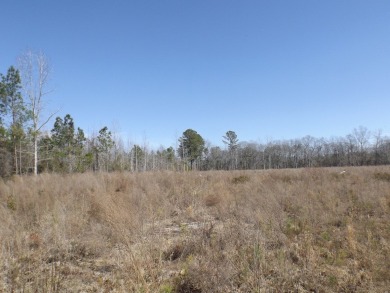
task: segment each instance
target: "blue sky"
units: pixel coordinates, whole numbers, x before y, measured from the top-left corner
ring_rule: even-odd
[[[48,56],[52,67],[50,86],[54,91],[48,97],[47,111],[60,110],[59,115],[71,114],[76,124],[88,132],[96,131],[105,125],[137,143],[147,142],[152,146],[175,146],[175,141],[188,127],[195,130],[214,145],[221,145],[221,139],[227,130],[234,130],[241,141],[296,138],[308,135],[319,137],[345,136],[361,124],[371,130],[382,129],[385,134],[390,134],[390,1],[331,0],[263,1],[200,0],[98,1],[6,0],[1,3],[2,35],[0,49],[0,72],[5,73],[8,67],[16,63],[17,56],[28,49],[41,50]]]

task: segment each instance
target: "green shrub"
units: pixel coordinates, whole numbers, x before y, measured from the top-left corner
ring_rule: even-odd
[[[374,174],[374,178],[378,180],[385,181],[386,181],[390,182],[390,173],[384,172],[377,172],[375,173]]]
[[[245,175],[240,175],[242,176],[235,177],[232,179],[232,183],[235,184],[245,183],[249,181],[250,179],[249,177]]]
[[[16,209],[16,204],[15,200],[13,196],[9,196],[7,199],[7,206],[10,210],[15,211]]]

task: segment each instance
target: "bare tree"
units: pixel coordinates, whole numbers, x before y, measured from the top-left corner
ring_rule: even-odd
[[[380,164],[381,160],[380,161],[381,156],[380,147],[383,143],[384,139],[383,137],[382,130],[379,129],[373,133],[374,140],[373,149],[374,152],[373,155],[374,164],[376,165]]]
[[[366,156],[366,149],[370,139],[371,134],[369,130],[363,126],[359,126],[357,130],[356,127],[353,131],[353,134],[355,138],[358,145],[358,153],[360,160],[360,165],[364,165],[365,164]]]
[[[31,122],[31,132],[33,148],[33,153],[34,157],[33,162],[33,173],[37,175],[38,157],[38,139],[40,131],[57,112],[53,113],[46,118],[42,120],[42,112],[44,107],[43,98],[50,92],[47,88],[50,71],[48,60],[43,52],[34,52],[29,50],[18,58],[18,67],[20,71],[22,81],[22,85],[28,110],[29,117]]]

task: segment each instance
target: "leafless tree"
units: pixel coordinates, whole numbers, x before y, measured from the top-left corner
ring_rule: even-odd
[[[37,175],[38,157],[38,140],[40,131],[58,111],[50,115],[46,119],[42,119],[42,113],[44,106],[44,97],[51,92],[47,89],[50,72],[50,67],[47,58],[43,52],[35,52],[28,50],[18,58],[18,67],[20,71],[22,81],[22,85],[28,109],[29,116],[31,123],[31,133],[33,148],[33,173]]]
[[[365,164],[366,156],[366,152],[367,146],[369,143],[370,138],[371,134],[369,130],[363,126],[359,126],[357,130],[356,127],[353,131],[353,134],[355,138],[358,145],[359,164],[363,165]]]

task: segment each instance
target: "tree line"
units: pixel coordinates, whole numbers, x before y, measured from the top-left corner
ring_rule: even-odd
[[[56,117],[50,131],[43,131],[43,127],[47,126],[56,113],[51,114],[44,120],[42,116],[43,98],[48,93],[47,84],[49,69],[44,54],[28,52],[19,59],[18,68],[10,66],[6,74],[0,74],[0,176],[4,177],[16,174],[37,174],[41,172],[56,172],[67,173],[93,171],[128,171],[135,172],[155,170],[238,170],[261,169],[314,167],[347,166],[381,165],[390,163],[390,138],[382,135],[381,131],[373,132],[364,127],[360,126],[344,137],[326,139],[309,136],[296,139],[270,141],[266,143],[248,142],[240,142],[236,133],[230,130],[220,137],[224,147],[212,145],[193,129],[186,129],[178,140],[178,147],[150,149],[146,144],[142,145],[129,143],[125,144],[121,138],[116,136],[105,126],[97,133],[86,136],[83,130],[75,125],[74,120],[69,113],[63,117]]]

